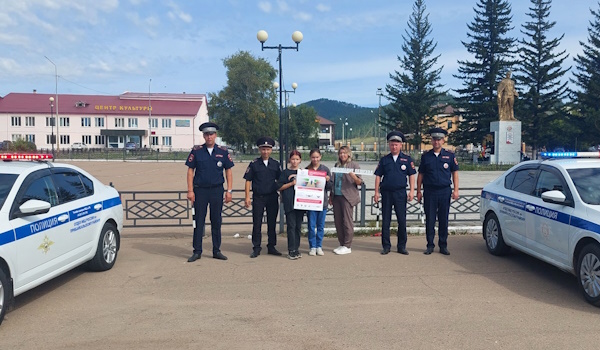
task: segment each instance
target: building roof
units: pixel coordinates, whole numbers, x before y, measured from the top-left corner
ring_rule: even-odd
[[[149,105],[154,116],[196,116],[202,104],[206,102],[206,94],[171,94],[159,93],[153,94],[128,92],[117,96],[95,95],[80,95],[58,94],[58,115],[130,115],[149,116]],[[50,112],[50,106],[49,97],[55,97],[55,94],[27,93],[10,93],[0,100],[0,113],[7,114],[42,114]]]
[[[327,119],[317,115],[317,119],[319,120],[319,124],[322,125],[336,125],[336,123],[331,121]]]

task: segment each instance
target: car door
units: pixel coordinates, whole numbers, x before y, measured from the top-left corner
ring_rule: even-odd
[[[569,248],[570,221],[574,208],[572,207],[573,199],[563,175],[556,169],[551,167],[546,166],[541,168],[536,183],[533,197],[525,209],[531,214],[534,225],[528,228],[527,236],[528,240],[527,244],[530,249],[542,257],[564,265],[570,265],[568,252]],[[551,190],[559,190],[567,197],[566,204],[557,204],[544,202],[541,197],[542,193]]]
[[[529,217],[525,207],[530,199],[531,199],[537,173],[537,166],[525,166],[517,169],[505,177],[505,187],[507,190],[503,193],[498,195],[499,218],[503,233],[509,243],[518,245],[522,247],[526,247],[526,241],[528,226],[534,225]]]
[[[56,189],[51,177],[51,173],[47,168],[29,174],[22,184],[16,196],[9,215],[9,222],[15,233],[15,246],[17,259],[14,287],[17,289],[43,278],[53,271],[52,262],[62,254],[61,238],[68,222],[68,212],[64,211],[59,204]],[[47,213],[24,216],[20,215],[19,206],[31,199],[39,200],[50,203],[51,207]]]

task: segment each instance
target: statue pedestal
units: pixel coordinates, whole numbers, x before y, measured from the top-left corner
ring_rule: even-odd
[[[490,155],[490,164],[516,164],[520,162],[521,158],[521,122],[517,120],[513,121],[495,121],[490,123],[490,131],[494,133],[494,154]]]

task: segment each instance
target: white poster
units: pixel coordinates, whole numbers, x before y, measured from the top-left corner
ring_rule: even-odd
[[[509,125],[506,130],[507,130],[506,135],[506,144],[513,144],[514,142],[514,136],[511,125],[510,127]]]
[[[294,204],[294,209],[301,210],[322,211],[324,206],[324,195],[326,179],[326,172],[303,169],[299,169],[297,175],[296,180]]]

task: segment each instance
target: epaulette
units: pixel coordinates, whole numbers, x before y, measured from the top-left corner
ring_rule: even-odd
[[[227,146],[219,146],[219,148],[221,148],[223,150],[227,151],[228,150]]]
[[[203,148],[203,145],[196,145],[191,149],[194,151],[199,150]]]
[[[454,150],[446,149],[444,149],[448,152],[453,154],[456,152]]]

